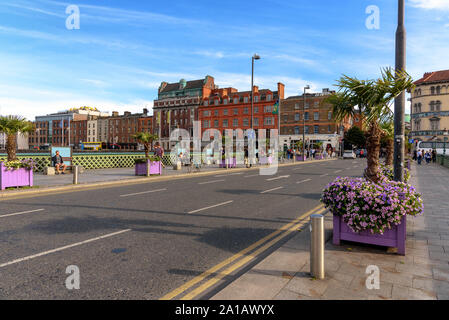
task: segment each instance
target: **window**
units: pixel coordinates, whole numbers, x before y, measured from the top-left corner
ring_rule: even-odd
[[[214,110],[214,116],[218,116],[219,115],[219,111],[218,110]]]
[[[215,99],[214,102],[214,103],[216,106],[219,105],[219,101],[220,103],[219,99]]]
[[[243,125],[244,127],[248,127],[249,126],[249,122],[248,118],[244,118],[243,121]]]
[[[272,96],[269,94],[268,96],[267,94],[267,99],[265,100],[270,101],[271,101]]]
[[[258,102],[259,100],[259,96],[257,95],[255,96],[254,97],[254,102]]]
[[[421,120],[419,119],[417,120],[415,120],[414,123],[414,131],[419,131],[421,128]]]
[[[248,114],[249,110],[248,106],[247,108],[246,106],[243,110],[243,114]]]
[[[304,108],[307,109],[309,108],[309,103],[305,103],[305,104]]]
[[[226,105],[228,104],[228,100],[226,97],[223,101],[223,104]]]
[[[228,120],[226,119],[224,119],[222,125],[223,123],[223,127],[228,127]]]
[[[244,103],[248,103],[248,97],[244,97]]]
[[[259,108],[258,107],[254,107],[254,113],[259,113]]]
[[[305,133],[308,134],[309,132],[309,127],[307,126],[305,126]]]
[[[319,120],[319,112],[314,112],[314,119],[315,121]]]
[[[299,109],[300,105],[299,107],[299,103],[295,103],[294,109]]]
[[[264,121],[265,125],[273,125],[274,123],[274,118],[272,117],[265,117]]]
[[[233,121],[233,127],[238,127],[238,118],[234,118]]]
[[[319,126],[318,125],[314,125],[314,133],[317,134],[319,133]]]
[[[288,115],[284,115],[284,123],[287,123],[288,121]]]
[[[431,129],[431,130],[436,131],[434,130],[439,130],[440,125],[439,127],[439,125],[440,119],[430,119]]]
[[[295,121],[299,121],[300,119],[300,114],[299,113],[295,113]]]
[[[238,115],[238,110],[239,109],[235,108],[234,107],[233,112],[234,115]]]
[[[332,118],[332,113],[330,110],[328,113],[328,120],[331,120]]]
[[[267,113],[272,113],[273,109],[273,106],[265,106],[264,108],[264,112]]]
[[[309,112],[305,112],[304,116],[305,120],[309,120]]]
[[[295,126],[294,128],[294,132],[297,136],[298,135],[300,134],[300,130],[299,126]]]
[[[436,102],[432,101],[430,103],[430,110],[431,112],[436,111],[434,109],[434,105],[435,103]]]
[[[442,87],[438,86],[436,88],[436,93],[437,95],[441,94],[441,88]]]
[[[203,127],[205,128],[209,128],[209,120],[204,120],[203,123]]]
[[[435,93],[435,87],[432,86],[431,89],[431,95],[434,95]]]
[[[254,126],[259,126],[259,118],[254,118]]]
[[[238,97],[235,97],[233,101],[234,104],[238,104],[239,100],[238,102]]]
[[[205,110],[207,111],[203,111],[203,116],[205,117],[209,117],[210,115],[210,110]]]
[[[219,121],[218,120],[214,120],[214,126],[216,129],[219,125]]]
[[[436,101],[435,106],[436,111],[440,111],[441,109],[441,101]]]
[[[319,107],[319,102],[317,101],[314,102],[314,106],[315,108]]]
[[[228,115],[228,109],[224,109],[223,111],[223,115],[226,115],[224,116]]]
[[[328,131],[330,134],[331,130],[331,125],[328,125]]]

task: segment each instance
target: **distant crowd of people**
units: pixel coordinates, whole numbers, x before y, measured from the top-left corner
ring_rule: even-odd
[[[417,161],[418,165],[421,165],[423,160],[428,164],[432,162],[435,163],[436,163],[437,153],[435,149],[430,150],[426,151],[422,150],[417,149],[419,150],[415,150],[413,156],[413,160]]]

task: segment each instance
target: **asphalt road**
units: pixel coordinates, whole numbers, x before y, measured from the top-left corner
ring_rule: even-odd
[[[261,176],[257,170],[234,173],[231,169],[215,175],[136,185],[123,185],[101,189],[72,192],[21,199],[0,201],[0,299],[158,299],[187,283],[207,270],[226,260],[310,210],[318,206],[321,190],[337,176],[360,176],[365,166],[365,160],[339,160],[328,162],[318,162],[281,167],[275,176]],[[207,298],[235,279],[251,265],[247,263],[197,295],[197,299]],[[76,265],[80,271],[80,290],[67,290],[65,283],[67,278],[66,267]],[[253,260],[252,264],[277,248],[282,243],[276,243]],[[174,298],[179,299],[186,291]]]

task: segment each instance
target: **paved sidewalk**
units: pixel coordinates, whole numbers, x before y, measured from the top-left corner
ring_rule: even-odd
[[[412,183],[423,195],[425,210],[424,215],[416,218],[409,217],[407,221],[407,249],[406,256],[398,256],[386,248],[342,242],[342,246],[334,246],[331,241],[332,229],[332,217],[329,213],[325,218],[326,235],[325,262],[326,276],[325,280],[312,280],[309,273],[309,257],[310,235],[308,226],[281,247],[216,295],[211,299],[238,299],[242,300],[263,299],[288,300],[329,299],[405,299],[409,300],[434,299],[449,300],[449,203],[447,199],[449,195],[449,170],[440,166],[432,164],[412,167]],[[377,265],[380,270],[380,289],[367,290],[365,283],[368,276],[365,269],[370,265]]]

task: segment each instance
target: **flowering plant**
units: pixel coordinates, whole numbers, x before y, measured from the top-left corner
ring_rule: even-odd
[[[139,158],[135,159],[135,164],[140,163],[146,163],[148,159],[149,160],[151,161],[149,162],[154,162],[161,161],[161,157],[157,156],[149,156],[146,158]]]
[[[9,161],[4,162],[5,167],[10,170],[18,169],[20,168],[24,168],[33,170],[35,166],[35,164],[33,160],[31,159],[25,159],[21,160],[17,160]]]
[[[325,205],[335,215],[341,216],[350,229],[355,232],[370,230],[372,234],[383,234],[386,228],[391,229],[393,225],[398,225],[406,214],[414,216],[421,214],[423,211],[423,202],[420,195],[413,186],[400,182],[390,181],[385,179],[377,184],[362,178],[339,177],[324,189],[321,200]]]
[[[385,180],[385,178],[388,180],[394,180],[394,171],[392,166],[387,166],[383,164],[380,164],[380,172],[381,180]],[[409,170],[406,168],[404,168],[404,181],[406,184],[409,180],[411,175]]]

